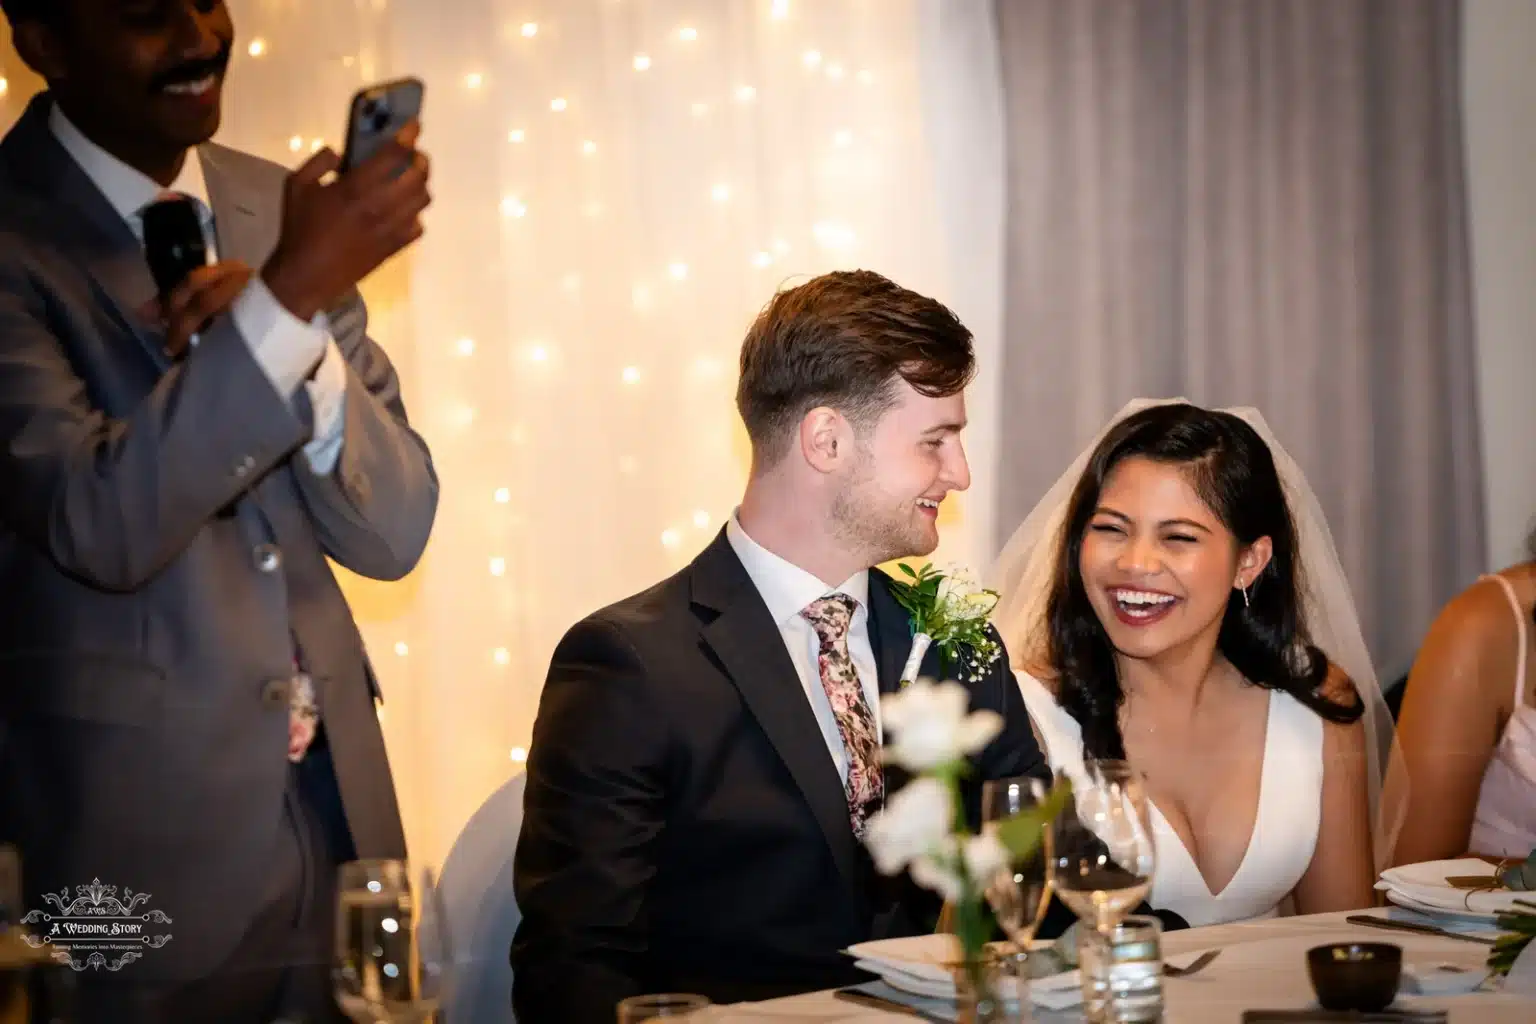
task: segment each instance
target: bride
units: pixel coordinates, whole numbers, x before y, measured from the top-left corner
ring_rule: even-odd
[[[1254,411],[1208,411],[1183,402],[1141,402],[1123,409],[1090,452],[1080,457],[1020,528],[1001,556],[995,583],[1002,596],[995,619],[1010,651],[1028,710],[1053,768],[1072,777],[1087,758],[1127,760],[1144,779],[1158,857],[1149,903],[1197,926],[1275,915],[1289,896],[1298,914],[1366,907],[1372,902],[1373,869],[1371,823],[1390,723],[1327,527],[1303,476]]]

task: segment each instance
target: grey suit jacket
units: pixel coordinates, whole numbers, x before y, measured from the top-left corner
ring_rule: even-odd
[[[0,839],[20,844],[31,907],[41,893],[100,881],[150,895],[148,906],[170,915],[172,941],[122,972],[143,979],[201,976],[226,957],[261,906],[283,814],[292,636],[297,636],[314,679],[350,834],[359,857],[404,856],[403,833],[374,703],[378,690],[361,639],[326,556],[365,576],[392,580],[410,571],[422,553],[435,515],[438,486],[427,447],[408,425],[395,372],[384,352],[365,335],[366,311],[354,292],[330,310],[332,332],[348,364],[344,445],[334,473],[318,477],[299,449],[313,433],[309,408],[276,393],[228,316],[220,317],[180,363],[163,357],[161,336],[136,313],[155,290],[138,241],[49,131],[47,95],[38,98],[0,145],[0,636]],[[223,257],[261,267],[277,240],[284,168],[216,145],[200,149]]]

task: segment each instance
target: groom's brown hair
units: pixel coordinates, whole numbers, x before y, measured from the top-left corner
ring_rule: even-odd
[[[904,288],[870,270],[830,272],[776,295],[760,313],[747,333],[741,352],[736,404],[753,446],[755,459],[771,466],[788,451],[796,424],[815,407],[827,406],[841,411],[862,434],[896,401],[898,378],[929,397],[945,397],[962,392],[975,374],[975,360],[971,333],[944,304]]]

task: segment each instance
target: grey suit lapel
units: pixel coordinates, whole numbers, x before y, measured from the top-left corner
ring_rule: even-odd
[[[210,144],[198,148],[214,218],[220,260],[238,260],[258,271],[273,247],[280,224],[280,210],[273,210],[270,197],[239,174],[232,152],[218,145]]]
[[[854,894],[863,892],[863,878],[857,843],[850,825],[844,788],[776,624],[722,531],[693,564],[692,596],[695,605],[719,614],[703,628],[703,637],[789,771],[825,837],[837,866]]]
[[[48,124],[51,102],[45,92],[34,99],[0,146],[0,159],[6,175],[27,198],[44,205],[49,227],[48,238],[60,251],[79,262],[97,283],[107,300],[107,309],[136,340],[161,371],[171,365],[163,350],[164,334],[138,312],[156,295],[156,287],[139,241],[86,174],[58,142]]]

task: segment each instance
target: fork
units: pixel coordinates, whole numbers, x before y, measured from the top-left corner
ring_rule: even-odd
[[[1188,977],[1202,970],[1215,960],[1220,955],[1221,949],[1208,951],[1202,954],[1186,967],[1179,967],[1165,962],[1163,966],[1163,973],[1170,977]]]

